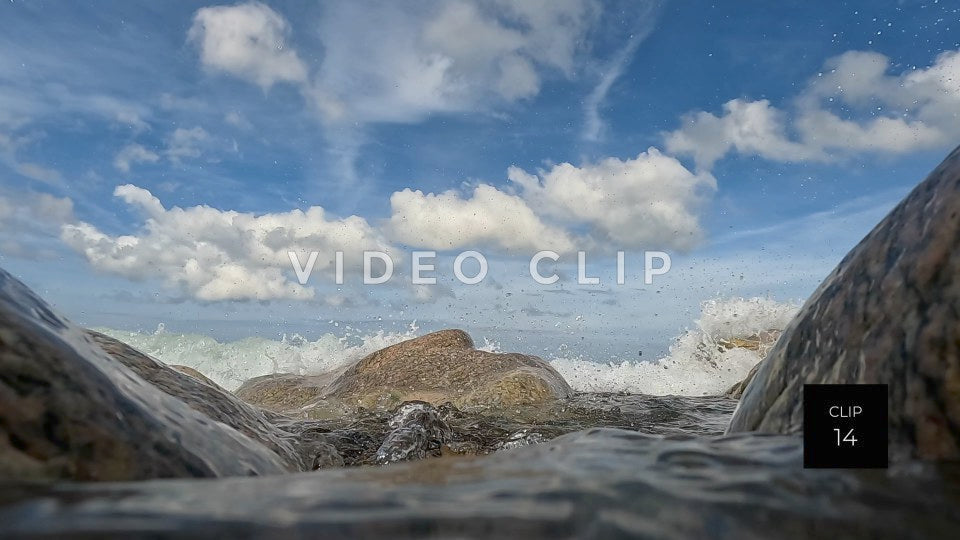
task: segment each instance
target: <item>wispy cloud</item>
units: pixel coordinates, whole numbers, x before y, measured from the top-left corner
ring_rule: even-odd
[[[603,63],[599,73],[598,82],[584,100],[584,123],[581,135],[582,139],[593,142],[603,139],[606,124],[600,114],[611,88],[629,66],[637,50],[655,28],[660,8],[660,2],[652,1],[645,1],[632,4],[632,16],[626,18],[633,26],[626,41],[607,62]],[[623,16],[626,10],[616,10]]]

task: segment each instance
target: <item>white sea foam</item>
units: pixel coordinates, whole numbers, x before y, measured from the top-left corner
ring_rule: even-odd
[[[718,345],[717,340],[754,334],[765,330],[782,329],[796,312],[798,306],[761,298],[704,301],[701,307],[701,315],[692,328],[676,338],[667,356],[656,361],[597,362],[602,359],[565,356],[548,357],[552,364],[577,391],[622,391],[660,395],[704,395],[720,393],[743,378],[760,359],[756,352],[743,349],[726,350]],[[99,330],[167,363],[193,367],[227,389],[235,389],[244,381],[253,377],[277,372],[316,374],[334,370],[379,349],[419,335],[419,329],[414,322],[406,331],[362,333],[347,326],[312,341],[296,335],[277,340],[253,337],[237,341],[222,343],[208,336],[170,333],[161,326],[153,334],[106,329]],[[500,350],[497,343],[481,337],[479,348],[492,351]]]
[[[658,395],[712,395],[721,393],[744,378],[761,358],[757,352],[740,348],[726,349],[718,344],[718,340],[749,336],[767,330],[782,330],[797,312],[798,305],[778,302],[765,298],[711,300],[701,304],[701,314],[694,326],[675,339],[667,356],[654,362],[642,362],[632,361],[600,363],[586,361],[582,358],[551,358],[552,364],[575,389],[583,391],[620,391]]]
[[[347,325],[338,334],[328,332],[313,342],[295,334],[276,340],[254,337],[222,343],[209,336],[194,334],[182,334],[167,332],[161,324],[154,333],[131,332],[100,328],[95,329],[116,338],[168,364],[178,364],[193,367],[228,390],[234,390],[250,378],[273,373],[316,374],[334,370],[380,349],[420,335],[415,321],[405,332],[387,332],[383,330],[367,334],[360,334]]]

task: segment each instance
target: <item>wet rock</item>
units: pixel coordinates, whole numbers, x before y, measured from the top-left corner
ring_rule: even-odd
[[[717,345],[723,350],[728,350],[738,348],[755,351],[762,357],[765,357],[775,344],[781,334],[781,330],[771,329],[751,335],[717,340]]]
[[[469,335],[460,330],[444,330],[400,343],[373,353],[353,365],[330,385],[329,396],[370,406],[385,398],[401,401],[421,400],[438,405],[448,401],[458,406],[479,405],[496,405],[503,406],[538,403],[568,397],[573,392],[564,379],[545,361],[537,357],[514,353],[493,353],[476,350]]]
[[[321,398],[329,381],[321,378],[282,373],[256,377],[245,382],[234,392],[236,396],[247,402],[272,411],[279,412],[295,411]]]
[[[316,456],[313,461],[311,469],[314,470],[344,466],[345,460],[334,446],[328,443],[321,443],[317,449]]]
[[[157,388],[109,356],[80,329],[55,313],[44,301],[6,272],[0,269],[0,478],[56,478],[82,480],[127,480],[166,477],[203,477],[282,473],[288,470],[280,458],[265,446],[230,427],[207,417]]]
[[[509,435],[499,446],[499,449],[508,450],[545,442],[549,439],[542,434],[528,429],[523,429]]]
[[[388,408],[406,401],[423,401],[437,405],[450,402],[460,407],[475,405],[508,406],[541,403],[571,396],[572,390],[563,378],[545,361],[537,357],[515,353],[494,353],[476,350],[469,335],[460,330],[443,330],[397,344],[373,353],[337,373],[315,376],[287,374],[268,375],[247,381],[235,393],[246,402],[275,411],[296,412],[322,399],[334,400],[353,406]]]
[[[746,389],[728,429],[732,432],[752,430],[781,433],[799,433],[802,429],[802,388],[804,383],[881,383],[889,385],[889,433],[891,458],[960,459],[960,257],[960,151],[959,147],[897,206],[862,242],[856,246],[824,281],[787,328]]]
[[[225,391],[225,390],[212,380],[207,377],[197,370],[191,367],[182,365],[177,365],[169,365],[168,367],[174,370],[194,378],[212,387]]]
[[[761,361],[751,369],[743,380],[730,387],[724,394],[725,395],[739,400],[742,397],[743,393],[746,388],[756,375],[763,361]]]
[[[97,332],[87,330],[87,335],[114,359],[133,371],[142,378],[167,394],[180,400],[209,418],[225,424],[264,445],[278,455],[290,470],[310,470],[316,461],[331,462],[342,461],[339,455],[323,455],[337,452],[331,446],[320,443],[312,444],[279,428],[265,416],[263,412],[239,399],[214,383],[204,384],[200,378],[207,379],[197,372],[200,377],[186,375],[139,351],[115,339]]]
[[[419,459],[429,456],[439,456],[444,443],[451,440],[451,429],[432,405],[426,402],[416,401],[402,404],[394,413],[388,424],[392,430],[377,451],[375,461],[380,464]]]

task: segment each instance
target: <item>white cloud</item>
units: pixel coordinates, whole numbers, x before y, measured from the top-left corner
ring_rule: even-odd
[[[19,150],[32,142],[32,136],[12,136],[0,131],[0,161],[19,175],[47,184],[57,185],[62,183],[63,178],[59,171],[34,163],[21,161],[17,155]]]
[[[759,155],[772,159],[784,161],[793,161],[823,156],[820,151],[790,140],[786,133],[784,118],[785,114],[772,106],[768,100],[750,101],[735,99],[723,104],[724,113],[719,117],[709,112],[701,111],[685,115],[682,119],[683,127],[667,135],[665,143],[667,150],[676,154],[693,156],[698,166],[703,169],[709,169],[713,163],[731,150],[750,155]]]
[[[505,193],[490,185],[482,184],[476,187],[470,197],[464,198],[454,191],[435,194],[407,189],[393,194],[390,198],[392,213],[388,226],[392,239],[410,246],[441,250],[492,246],[511,252],[530,251],[535,252],[542,249],[552,249],[559,252],[570,252],[574,247],[573,239],[561,229],[545,224],[520,197]]]
[[[114,163],[115,168],[124,173],[129,173],[132,164],[144,162],[155,163],[159,160],[159,155],[139,144],[131,144],[126,146],[115,156]]]
[[[285,43],[291,27],[281,15],[259,2],[204,8],[197,12],[187,38],[198,45],[202,64],[268,88],[280,80],[297,84],[310,104],[326,122],[412,122],[434,113],[483,110],[498,104],[533,97],[539,93],[544,77],[552,73],[571,78],[575,73],[576,54],[588,29],[598,20],[599,8],[594,0],[539,1],[519,4],[497,0],[459,0],[416,5],[387,2],[363,3],[343,2],[326,5],[318,27],[324,50],[322,61],[311,79],[297,51]]]
[[[203,144],[210,140],[210,135],[202,128],[197,126],[192,128],[178,128],[167,138],[167,147],[165,151],[167,158],[176,163],[185,158],[195,158],[201,156],[201,148]]]
[[[59,171],[38,164],[27,162],[21,162],[15,164],[15,170],[20,174],[26,177],[48,184],[57,184],[61,182],[63,178]]]
[[[249,120],[242,114],[236,111],[230,111],[224,116],[224,120],[226,123],[242,130],[249,130],[253,129],[253,126]]]
[[[693,174],[676,160],[652,148],[633,159],[608,158],[579,168],[566,162],[534,175],[516,167],[509,168],[508,177],[520,193],[511,194],[486,184],[476,186],[469,198],[452,191],[433,195],[407,189],[393,194],[391,201],[392,214],[387,226],[392,238],[407,245],[442,250],[493,246],[509,252],[533,252],[545,249],[566,253],[579,249],[657,248],[687,250],[701,241],[703,236],[698,217],[699,208],[716,188],[716,180],[708,173]]]
[[[225,72],[250,81],[266,89],[278,82],[303,83],[307,77],[307,69],[296,52],[284,43],[289,32],[289,25],[283,17],[262,3],[251,2],[232,6],[205,7],[197,11],[187,37],[199,47],[202,65],[210,69]]]
[[[52,257],[51,249],[48,240],[56,237],[61,225],[74,221],[73,204],[69,198],[59,198],[45,193],[29,192],[0,192],[0,253],[9,256],[32,259],[40,259]]]
[[[321,22],[321,34],[326,50],[314,84],[323,91],[325,108],[333,100],[339,103],[340,119],[364,122],[411,122],[433,113],[484,110],[501,103],[533,97],[539,93],[544,78],[552,72],[570,78],[574,75],[575,54],[587,30],[596,19],[597,8],[593,2],[574,0],[533,4],[462,1],[433,3],[418,9],[383,2],[375,8],[347,3],[332,5]]]
[[[858,152],[902,153],[948,145],[960,137],[960,51],[945,51],[929,68],[908,70],[898,75],[888,75],[891,61],[885,56],[874,52],[849,51],[827,61],[824,68],[794,100],[789,111],[778,110],[766,100],[753,101],[737,99],[726,102],[722,116],[702,111],[684,116],[682,128],[665,135],[666,149],[673,153],[693,156],[700,168],[707,168],[731,150],[747,155],[756,155],[778,161],[827,160]],[[842,108],[850,116],[844,119],[837,111]]]
[[[116,187],[115,195],[144,213],[146,218],[143,228],[133,235],[111,236],[86,223],[69,224],[62,227],[61,240],[86,257],[94,268],[135,280],[151,278],[160,279],[200,300],[210,301],[231,300],[309,299],[315,296],[314,288],[302,286],[293,278],[288,251],[307,252],[320,251],[315,270],[331,270],[336,250],[345,251],[345,266],[349,269],[358,268],[363,249],[390,251],[389,247],[363,218],[353,216],[342,219],[328,218],[323,208],[313,206],[307,210],[258,215],[216,209],[205,206],[167,208],[147,190],[131,185]]]
[[[197,158],[201,156],[204,149],[208,148],[212,139],[209,133],[201,127],[197,126],[191,128],[177,128],[166,137],[165,147],[162,151],[164,158],[177,165],[183,160],[189,158]],[[160,159],[160,154],[148,149],[138,143],[132,143],[121,149],[115,157],[113,163],[115,168],[124,173],[129,173],[132,166],[137,163],[157,163]]]
[[[514,166],[507,172],[510,180],[521,187],[523,198],[545,215],[572,225],[586,225],[591,243],[609,248],[663,248],[687,250],[699,243],[703,236],[698,217],[700,207],[716,188],[716,180],[708,173],[692,173],[673,157],[663,155],[654,147],[632,159],[622,160],[613,157],[579,167],[564,162],[534,176]]]

